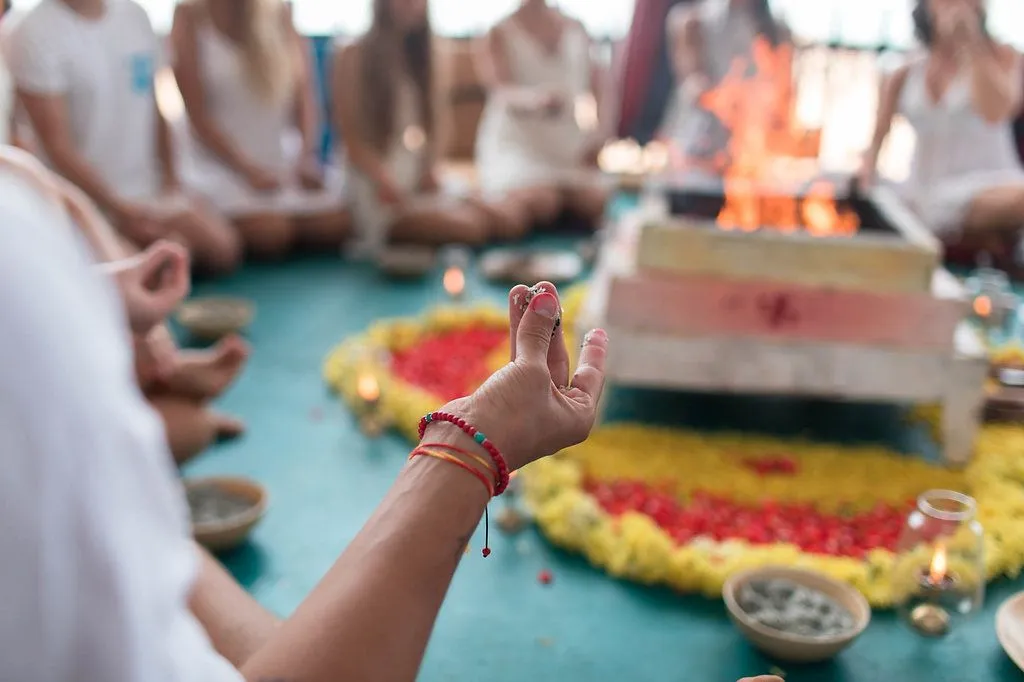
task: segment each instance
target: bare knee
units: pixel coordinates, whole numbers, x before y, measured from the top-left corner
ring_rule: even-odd
[[[284,258],[294,245],[295,237],[295,226],[287,217],[280,215],[258,215],[237,219],[235,223],[247,253],[255,258],[265,260],[274,260]]]
[[[454,243],[469,246],[480,246],[488,242],[489,232],[489,215],[469,205],[445,214],[439,218],[448,225],[444,230],[438,231],[445,243]]]
[[[569,210],[581,218],[596,223],[603,217],[609,197],[608,191],[598,185],[571,189],[567,192],[566,203]]]
[[[470,204],[478,209],[481,214],[481,219],[486,226],[487,240],[514,240],[522,238],[528,232],[531,222],[528,206],[520,199],[510,196],[499,201],[485,202],[481,201]]]
[[[558,189],[554,187],[539,187],[526,190],[511,195],[525,204],[527,208],[531,222],[538,224],[552,223],[559,215],[563,208],[563,199]]]
[[[213,212],[197,206],[192,206],[172,219],[170,229],[189,250],[197,267],[215,273],[228,273],[238,268],[242,260],[242,242],[237,232],[232,225]]]
[[[437,245],[444,244],[461,244],[469,246],[479,246],[486,242],[488,235],[486,219],[482,212],[470,206],[466,205],[449,210],[412,214],[404,216],[395,222],[390,229],[390,238],[396,242],[411,242]]]
[[[341,209],[336,211],[307,216],[295,217],[294,222],[297,241],[314,248],[338,248],[350,234],[352,227],[352,217],[349,211]]]
[[[168,446],[177,464],[183,464],[198,455],[212,445],[217,435],[216,423],[211,412],[201,403],[182,398],[168,396],[152,397],[149,402],[161,418],[164,424]]]

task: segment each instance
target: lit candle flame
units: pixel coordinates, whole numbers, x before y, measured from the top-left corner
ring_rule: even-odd
[[[945,580],[947,573],[947,555],[945,546],[941,544],[937,546],[929,568],[929,580],[934,585],[941,585]]]
[[[379,400],[380,394],[380,389],[379,384],[375,376],[371,373],[364,373],[359,377],[357,385],[357,394],[366,404],[374,404]]]
[[[982,295],[975,298],[973,304],[974,312],[980,317],[988,317],[992,312],[992,302],[989,296],[985,295]]]
[[[443,276],[443,286],[448,295],[454,298],[460,297],[464,291],[465,287],[465,276],[461,268],[454,266],[447,268]]]

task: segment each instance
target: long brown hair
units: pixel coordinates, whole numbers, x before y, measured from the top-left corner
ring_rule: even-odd
[[[365,102],[361,124],[363,133],[371,145],[379,151],[386,151],[392,140],[401,69],[406,69],[417,92],[420,117],[427,139],[431,141],[435,128],[435,79],[433,65],[432,31],[427,16],[421,26],[402,35],[399,30],[391,13],[390,0],[374,0],[372,25],[361,41],[361,89]]]

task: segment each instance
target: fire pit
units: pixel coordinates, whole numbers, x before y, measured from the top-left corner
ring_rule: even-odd
[[[602,248],[580,327],[604,326],[615,340],[607,360],[608,380],[629,386],[747,393],[804,395],[877,402],[939,402],[943,404],[942,435],[946,461],[960,466],[969,460],[978,426],[988,365],[983,342],[965,321],[969,305],[960,283],[939,266],[941,246],[896,197],[882,190],[858,195],[817,174],[813,136],[793,121],[787,52],[762,43],[755,46],[753,64],[736,63],[727,77],[700,100],[711,117],[708,140],[725,142],[718,151],[681,160],[647,190],[640,211],[621,222]]]
[[[939,402],[943,405],[942,432],[945,459],[951,464],[964,465],[970,458],[983,400],[987,363],[983,342],[964,320],[970,308],[959,281],[939,266],[939,245],[896,200],[882,193],[848,200],[861,223],[856,233],[817,237],[804,227],[781,229],[772,226],[746,231],[716,225],[714,195],[682,192],[672,205],[692,207],[682,215],[647,205],[617,224],[602,249],[579,328],[604,327],[615,340],[608,358],[608,381],[626,386],[753,394],[805,395],[852,401],[907,403]]]

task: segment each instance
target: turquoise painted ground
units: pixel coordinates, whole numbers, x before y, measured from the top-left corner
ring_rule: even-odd
[[[188,468],[187,475],[225,473],[252,476],[269,487],[271,509],[249,545],[223,558],[230,569],[261,602],[282,616],[290,613],[325,572],[381,498],[407,455],[409,445],[394,436],[368,442],[342,405],[326,391],[320,377],[321,360],[337,341],[361,331],[376,318],[414,315],[441,299],[438,277],[424,283],[392,284],[367,269],[328,258],[249,268],[230,280],[196,287],[199,294],[221,293],[249,297],[259,308],[250,336],[255,352],[246,373],[220,404],[249,421],[247,437],[214,449]],[[462,562],[442,612],[420,678],[426,682],[462,681],[725,682],[768,670],[773,664],[753,651],[731,627],[719,602],[616,582],[578,559],[554,550],[532,531],[512,540],[492,532],[493,555],[484,561],[475,551]],[[880,681],[975,682],[1024,679],[996,643],[993,623],[996,606],[1024,583],[994,585],[982,614],[943,642],[922,641],[903,629],[890,614],[878,614],[863,638],[832,663],[804,668],[785,666],[788,682],[876,682]],[[658,411],[660,420],[719,427],[759,429],[846,439],[850,436],[907,443],[898,411],[877,406],[847,407],[810,402],[750,401],[619,393],[611,414],[623,418]],[[472,296],[500,301],[503,292],[470,279]],[[535,578],[542,568],[553,571],[554,583],[543,587]]]

